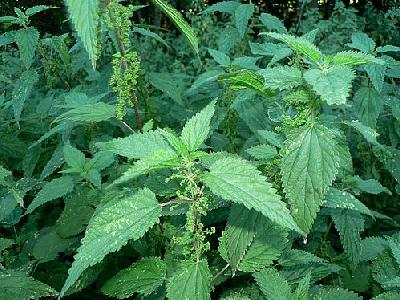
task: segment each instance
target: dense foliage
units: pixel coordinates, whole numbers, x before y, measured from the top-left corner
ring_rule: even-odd
[[[0,299],[14,300],[47,298],[84,299],[244,299],[302,300],[313,299],[400,299],[400,8],[387,7],[383,11],[365,2],[361,12],[338,1],[327,16],[313,1],[301,0],[295,13],[287,14],[285,23],[265,9],[269,6],[239,1],[223,1],[208,5],[203,1],[184,2],[189,11],[184,15],[165,0],[151,0],[148,4],[170,21],[156,24],[137,22],[148,5],[114,0],[65,0],[61,8],[39,4],[1,17],[0,54]],[[40,32],[32,19],[56,10],[66,10],[71,31],[63,34]]]

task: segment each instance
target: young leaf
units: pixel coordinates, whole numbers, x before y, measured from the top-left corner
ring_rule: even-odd
[[[368,215],[373,216],[372,212],[360,201],[355,197],[351,194],[347,192],[338,190],[334,188],[330,188],[326,195],[325,199],[322,204],[326,207],[352,210]]]
[[[87,268],[100,262],[109,253],[117,251],[130,240],[136,240],[142,237],[154,224],[158,222],[161,215],[161,208],[158,203],[154,193],[147,189],[143,189],[133,194],[123,194],[119,196],[113,195],[113,198],[103,205],[98,208],[90,221],[77,253],[74,257],[75,259],[71,267],[68,272],[68,277],[60,293],[61,298],[69,288],[78,280],[80,276]]]
[[[159,257],[147,257],[133,264],[129,267],[119,272],[105,283],[100,290],[106,295],[120,299],[128,298],[135,293],[138,293],[144,295],[148,295],[154,291],[162,284],[165,279],[166,273],[166,265]]]
[[[382,96],[378,94],[374,88],[366,87],[361,87],[354,96],[354,107],[359,119],[363,124],[372,128],[376,128],[376,121],[380,113],[382,112],[384,103],[383,102]]]
[[[301,37],[292,36],[287,34],[282,34],[270,32],[265,34],[273,38],[281,41],[288,45],[291,49],[300,54],[302,54],[314,61],[315,63],[319,63],[319,62],[323,56],[322,52],[313,44],[305,38]]]
[[[327,60],[327,61],[332,63],[337,66],[340,65],[354,65],[369,64],[371,63],[380,65],[384,65],[385,63],[383,60],[376,58],[372,55],[359,52],[351,51],[344,51],[336,53],[332,58],[331,58]]]
[[[280,90],[293,88],[298,86],[303,83],[302,74],[300,70],[297,67],[283,66],[272,68],[268,68],[264,69],[259,72],[264,78],[265,86],[270,89],[278,89]]]
[[[286,33],[287,31],[282,21],[278,18],[270,14],[266,13],[262,13],[259,18],[262,23],[266,28],[270,30],[274,30],[278,32],[279,33]]]
[[[268,162],[272,160],[277,154],[277,152],[276,148],[270,145],[265,144],[261,144],[261,145],[254,146],[248,149],[246,149],[246,152],[251,156],[256,159],[264,162]]]
[[[240,4],[238,2],[234,1],[222,1],[217,3],[216,3],[208,7],[203,11],[199,14],[207,14],[216,12],[229,13],[234,14],[235,11]]]
[[[290,203],[293,216],[300,228],[307,233],[309,232],[328,188],[332,183],[338,172],[340,158],[336,150],[337,146],[334,133],[324,126],[315,124],[309,127],[305,126],[294,132],[289,136],[283,154],[282,164],[281,165],[283,186]]]
[[[26,9],[25,13],[27,16],[31,16],[38,13],[46,10],[50,8],[51,8],[51,7],[44,5],[37,5],[32,7],[31,7],[27,9]]]
[[[187,150],[191,152],[196,150],[203,144],[207,137],[210,131],[210,121],[214,114],[215,110],[215,105],[216,101],[212,101],[210,104],[205,107],[202,111],[198,113],[194,116],[187,122],[182,130],[181,139],[184,144],[187,148]]]
[[[250,3],[251,4],[240,4],[236,9],[234,14],[235,24],[241,37],[243,37],[246,31],[248,23],[251,18],[253,14],[255,9],[255,5]]]
[[[386,69],[386,65],[372,64],[368,64],[364,66],[364,68],[368,75],[374,87],[377,91],[377,92],[381,93],[383,88],[384,80]]]
[[[230,62],[230,57],[224,53],[220,51],[214,49],[208,48],[208,51],[215,61],[219,64],[226,67],[230,65],[231,61]]]
[[[14,113],[15,120],[19,128],[19,123],[22,111],[26,100],[27,100],[31,93],[35,84],[36,84],[39,79],[39,77],[36,71],[28,70],[23,72],[15,84],[14,88],[12,92],[12,102]]]
[[[77,171],[82,170],[83,170],[84,166],[85,166],[86,160],[84,153],[68,144],[63,147],[63,150],[64,158],[67,164],[72,168],[76,169]]]
[[[42,189],[36,196],[28,207],[26,212],[27,214],[32,213],[35,209],[44,204],[56,199],[64,196],[72,191],[74,187],[73,182],[71,177],[67,176],[65,176],[58,178],[54,179],[46,184]]]
[[[304,77],[308,84],[312,86],[314,91],[325,101],[330,105],[340,105],[345,104],[351,88],[352,82],[355,76],[354,71],[350,67],[346,66],[334,66],[325,71],[318,69],[310,69],[304,73]]]
[[[339,232],[341,241],[345,252],[348,256],[352,264],[356,265],[360,262],[362,253],[362,249],[360,233],[364,230],[364,220],[360,213],[355,211],[347,210],[342,210],[336,209],[331,213],[336,228]]]
[[[15,35],[15,41],[18,46],[20,54],[20,57],[26,68],[29,69],[32,64],[33,60],[35,54],[39,39],[39,33],[36,28],[32,27],[29,27],[18,30]]]
[[[164,12],[174,23],[185,36],[188,40],[195,52],[198,53],[198,40],[194,32],[188,23],[184,20],[182,16],[178,11],[163,0],[151,0],[156,6],[160,8],[160,10]]]
[[[265,268],[259,272],[252,274],[255,279],[262,292],[267,299],[281,300],[285,300],[290,299],[291,295],[291,290],[289,285],[285,278],[274,268]]]
[[[249,209],[253,208],[261,213],[274,222],[288,228],[296,230],[301,232],[286,207],[285,203],[280,200],[280,198],[270,184],[266,182],[266,178],[252,165],[248,162],[239,158],[228,157],[218,160],[210,166],[210,171],[202,177],[206,185],[212,192],[228,201],[232,201],[236,203],[242,204]]]
[[[47,285],[43,283],[32,278],[21,271],[8,270],[4,270],[0,272],[0,299],[21,300],[38,299],[42,297],[53,297],[57,295],[57,293],[54,289]]]
[[[201,260],[196,262],[188,261],[182,261],[178,267],[178,269],[167,282],[167,294],[169,299],[180,300],[209,300],[211,289],[210,283],[212,276],[208,267],[207,261]]]
[[[352,42],[345,45],[347,46],[365,53],[369,53],[375,50],[376,44],[372,39],[368,37],[368,35],[362,32],[356,32],[352,34]]]
[[[94,69],[96,65],[97,55],[97,42],[98,13],[98,0],[88,0],[84,1],[78,0],[64,0],[68,8],[69,14],[76,31],[82,42],[88,54]]]

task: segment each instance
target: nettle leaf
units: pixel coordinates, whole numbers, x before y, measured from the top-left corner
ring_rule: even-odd
[[[370,143],[374,145],[380,145],[377,140],[376,140],[379,135],[374,129],[370,127],[365,125],[359,121],[358,120],[354,120],[350,122],[343,122],[346,124],[352,127],[356,130]]]
[[[372,39],[368,37],[368,35],[362,32],[356,32],[352,34],[352,42],[345,45],[347,46],[361,51],[365,53],[369,53],[375,50],[376,44]]]
[[[31,16],[43,11],[44,11],[51,8],[50,6],[44,5],[38,5],[31,7],[27,9],[26,9],[25,13],[27,16]]]
[[[238,2],[234,1],[222,1],[217,3],[216,3],[208,7],[203,11],[199,14],[205,14],[217,12],[228,13],[234,14],[235,11],[240,4]]]
[[[332,57],[326,60],[336,66],[341,65],[356,65],[369,64],[371,63],[380,65],[384,65],[385,63],[384,61],[373,56],[372,55],[360,52],[350,51],[344,51],[336,53],[333,57]]]
[[[312,69],[308,70],[304,73],[304,77],[308,84],[312,86],[314,91],[320,96],[322,100],[327,102],[330,105],[340,105],[345,104],[348,96],[351,89],[352,82],[355,76],[355,72],[351,68],[347,66],[334,66],[325,71],[318,69]]]
[[[291,298],[291,290],[289,285],[285,278],[274,268],[266,268],[258,272],[253,274],[257,284],[264,295],[267,299],[282,300],[286,300]]]
[[[115,106],[102,102],[96,102],[98,103],[85,104],[71,109],[60,115],[54,119],[54,122],[70,121],[85,122],[99,122],[108,120],[115,117],[116,111]]]
[[[364,229],[364,220],[361,214],[358,212],[350,210],[341,210],[337,209],[333,211],[332,210],[331,215],[335,224],[336,229],[338,230],[343,247],[345,252],[348,256],[350,260],[353,265],[357,265],[361,261],[362,249],[361,239],[360,234]]]
[[[171,6],[163,0],[152,0],[153,3],[171,19],[171,20],[185,36],[196,53],[198,53],[198,40],[193,30],[188,23],[184,20],[182,16],[175,8]]]
[[[234,14],[235,24],[235,25],[238,30],[241,37],[243,37],[246,31],[248,23],[250,20],[253,14],[255,9],[255,5],[250,3],[251,4],[240,4],[236,9]]]
[[[135,292],[143,295],[148,295],[154,291],[164,282],[166,275],[166,265],[159,257],[147,257],[133,264],[129,267],[119,272],[105,283],[100,290],[105,294],[120,299],[131,297]]]
[[[383,293],[371,299],[376,300],[395,300],[399,299],[400,295],[400,293],[392,292],[385,292],[387,293]]]
[[[130,240],[136,240],[142,237],[154,224],[159,222],[159,218],[162,212],[154,193],[148,189],[142,189],[134,194],[128,193],[113,196],[111,200],[98,208],[90,221],[77,253],[74,257],[75,259],[71,267],[68,272],[68,277],[60,293],[61,298],[65,293],[79,278],[82,273],[88,268],[102,261],[107,254],[113,252],[117,251]]]
[[[86,160],[84,153],[70,145],[65,145],[63,148],[63,153],[65,161],[70,167],[76,169],[77,171],[82,170],[83,170],[84,166],[85,166]]]
[[[311,273],[308,273],[299,283],[296,289],[293,293],[293,300],[308,300],[309,298],[309,292],[311,280]]]
[[[340,160],[337,150],[336,136],[332,131],[322,125],[315,124],[311,126],[303,126],[288,136],[283,154],[281,167],[282,173],[282,180],[285,194],[288,198],[293,216],[300,228],[307,233],[309,232],[328,188],[332,183],[338,172]]]
[[[74,186],[72,178],[68,176],[62,176],[64,177],[57,178],[45,184],[44,186],[32,201],[28,207],[26,213],[28,214],[33,212],[37,208],[44,204],[61,197],[62,197],[73,191]]]
[[[38,281],[27,275],[24,272],[11,270],[2,270],[0,273],[0,298],[2,299],[23,300],[38,299],[42,297],[53,297],[57,295],[57,293],[54,289],[47,285],[39,281]]]
[[[216,101],[212,101],[210,104],[205,107],[202,111],[198,113],[194,116],[187,122],[182,130],[181,137],[182,142],[187,148],[187,150],[191,152],[197,150],[204,142],[209,134],[211,129],[210,127],[210,123],[215,111],[215,105]]]
[[[230,65],[231,61],[229,56],[222,52],[214,49],[208,48],[207,50],[215,61],[219,64],[226,67]]]
[[[270,14],[266,13],[262,13],[259,18],[262,23],[266,28],[270,30],[274,30],[278,32],[279,33],[286,33],[287,31],[282,21],[278,18]]]
[[[368,75],[375,89],[380,93],[382,90],[384,82],[384,78],[386,69],[386,65],[372,64],[368,64],[364,66],[364,68]]]
[[[273,146],[265,144],[261,144],[261,145],[254,146],[250,148],[246,149],[246,151],[249,155],[258,160],[266,162],[270,161],[278,155],[276,148]]]
[[[182,261],[178,267],[178,269],[169,279],[167,283],[167,295],[169,299],[180,300],[206,300],[210,299],[211,286],[210,284],[212,275],[208,267],[207,261],[201,260],[196,262],[188,261]]]
[[[31,93],[35,84],[39,81],[39,77],[36,71],[30,70],[26,70],[28,71],[23,72],[19,78],[16,82],[14,88],[12,92],[12,102],[14,113],[15,120],[19,128],[19,123],[20,119],[24,106],[26,100],[27,100]]]
[[[368,215],[373,216],[372,212],[360,201],[356,197],[349,193],[345,191],[341,191],[334,188],[330,188],[326,195],[325,199],[322,204],[326,207],[332,208],[347,209],[352,210]]]
[[[239,158],[228,157],[216,161],[209,167],[210,171],[202,177],[207,187],[215,194],[228,201],[232,201],[236,203],[242,204],[249,209],[253,208],[261,213],[274,222],[285,227],[296,230],[301,232],[286,207],[285,203],[281,201],[274,188],[266,180],[266,179],[257,168],[246,161]]]
[[[85,1],[77,0],[64,0],[68,8],[69,15],[77,33],[81,40],[88,54],[94,68],[95,68],[98,53],[97,52],[97,48],[98,38],[97,34],[98,20],[99,19],[98,12],[98,0],[89,0]]]
[[[383,110],[384,103],[382,97],[374,88],[366,87],[362,87],[358,89],[354,96],[354,107],[359,119],[363,124],[372,128],[376,128],[376,122],[379,115]]]
[[[33,60],[35,54],[39,39],[39,33],[36,28],[32,27],[29,27],[18,30],[15,34],[15,41],[19,49],[21,59],[27,69],[29,69],[32,64]]]
[[[320,61],[323,56],[322,52],[312,43],[308,40],[302,37],[290,36],[292,35],[275,33],[269,32],[271,33],[265,33],[269,36],[273,38],[281,41],[288,45],[291,49],[300,54],[302,54],[309,58],[313,61],[317,63]]]
[[[143,133],[135,133],[125,138],[120,138],[114,139],[109,142],[96,143],[96,146],[102,150],[107,151],[132,159],[132,158],[139,159],[144,158],[148,155],[156,151],[163,151],[172,153],[176,153],[165,138],[161,130],[156,130],[154,131],[150,131]]]
[[[338,300],[336,299],[345,300],[361,300],[362,298],[355,293],[339,287],[325,287],[318,288],[318,292],[315,294],[313,299],[318,300]]]
[[[295,67],[289,66],[280,66],[273,68],[268,68],[264,69],[259,72],[264,78],[265,84],[266,87],[272,89],[280,89],[278,90],[289,89],[301,85],[303,82],[301,70]]]
[[[384,192],[390,195],[392,194],[391,192],[378,181],[374,179],[363,180],[363,179],[358,176],[355,176],[355,180],[357,185],[357,188],[364,192],[376,195],[381,193]]]

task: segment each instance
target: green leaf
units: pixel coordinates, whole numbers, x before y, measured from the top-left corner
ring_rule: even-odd
[[[368,35],[362,32],[354,32],[356,33],[352,33],[352,42],[348,44],[346,44],[346,46],[359,50],[365,53],[369,53],[375,50],[376,44],[372,39],[368,37]]]
[[[181,300],[207,300],[211,299],[210,296],[211,288],[210,283],[212,276],[208,267],[207,261],[201,260],[196,262],[188,261],[182,261],[178,267],[179,269],[169,279],[167,283],[167,293],[168,299]]]
[[[55,118],[54,122],[68,121],[91,122],[98,122],[105,121],[114,117],[116,113],[115,106],[113,105],[107,104],[103,102],[96,102],[98,103],[85,104],[71,109]]]
[[[318,69],[310,69],[304,73],[304,77],[308,84],[312,86],[314,91],[320,96],[322,100],[327,102],[330,105],[340,105],[345,104],[350,91],[355,74],[351,68],[347,66],[334,66],[325,71]]]
[[[63,147],[63,153],[65,161],[70,167],[75,169],[78,171],[83,171],[84,165],[85,167],[86,159],[84,153],[68,144]]]
[[[312,253],[297,249],[291,249],[282,253],[282,254],[279,258],[279,264],[285,267],[292,267],[298,265],[308,265],[320,263],[326,263],[327,261],[312,254]]]
[[[43,180],[49,176],[64,163],[64,159],[63,148],[62,144],[61,144],[57,146],[57,147],[54,151],[51,157],[47,162],[41,173],[40,178],[40,180]]]
[[[368,215],[373,216],[372,212],[361,202],[355,197],[351,194],[345,191],[341,191],[334,188],[330,188],[326,195],[325,201],[324,199],[323,204],[326,207],[343,209],[347,209],[359,212]]]
[[[161,215],[161,208],[157,201],[154,193],[147,189],[142,189],[134,194],[130,193],[117,195],[114,195],[111,200],[98,208],[90,221],[77,253],[74,257],[74,262],[68,272],[68,277],[60,293],[61,298],[65,293],[79,278],[82,273],[88,268],[100,262],[109,253],[117,251],[130,240],[136,240],[142,237],[154,224],[158,222]]]
[[[42,297],[47,297],[56,296],[57,292],[49,286],[39,281],[35,280],[31,277],[20,271],[9,270],[5,270],[0,272],[0,299],[19,300],[23,300],[38,299]]]
[[[382,92],[384,82],[384,78],[386,69],[386,65],[372,64],[368,64],[364,66],[364,68],[368,75],[374,87],[379,93]]]
[[[391,192],[378,181],[374,179],[363,180],[363,179],[358,176],[355,176],[355,180],[357,185],[357,188],[364,192],[376,195],[381,193],[384,192],[390,195],[392,194]]]
[[[119,272],[105,283],[100,290],[105,294],[120,299],[131,297],[135,292],[143,295],[148,295],[154,291],[162,284],[165,279],[166,273],[166,265],[159,257],[147,257],[133,264],[129,267]]]
[[[295,291],[294,291],[292,299],[295,300],[308,300],[309,298],[309,293],[311,277],[311,273],[308,273],[299,283]]]
[[[198,53],[198,40],[194,32],[188,23],[184,20],[182,16],[178,11],[163,0],[152,0],[152,1],[160,10],[164,12],[185,36],[196,53]]]
[[[64,177],[57,178],[45,184],[41,191],[39,192],[28,207],[26,213],[28,214],[33,212],[37,208],[44,204],[56,199],[64,196],[73,191],[74,185],[71,177],[67,176],[62,176]]]
[[[352,120],[354,121],[348,122],[347,121],[344,123],[352,127],[358,131],[368,142],[374,145],[379,145],[379,144],[376,139],[379,135],[375,130],[363,124],[357,120]]]
[[[36,28],[32,27],[29,27],[18,30],[15,35],[15,41],[18,46],[20,54],[20,57],[26,68],[29,69],[32,64],[33,60],[35,54],[39,39],[39,33]]]
[[[274,68],[268,68],[264,69],[259,72],[264,78],[265,86],[270,89],[278,89],[280,90],[293,88],[298,86],[303,83],[302,74],[298,68],[290,66],[279,66]]]
[[[97,53],[97,38],[98,18],[99,20],[98,11],[98,0],[88,0],[84,1],[78,0],[65,0],[66,5],[67,5],[70,18],[87,52],[94,68],[96,67]]]
[[[255,279],[262,292],[267,299],[281,300],[285,300],[290,299],[291,294],[291,290],[289,285],[285,278],[274,268],[265,268],[259,272],[252,274]]]
[[[0,238],[0,252],[6,249],[11,247],[11,246],[15,244],[14,240],[5,238]]]
[[[217,3],[216,3],[208,7],[203,11],[199,14],[207,14],[216,12],[229,13],[234,14],[235,11],[240,4],[238,2],[234,1],[222,1]]]
[[[308,40],[302,37],[290,36],[292,35],[269,32],[265,34],[284,43],[285,43],[294,51],[307,57],[314,61],[315,63],[319,63],[323,55],[321,51],[313,44]]]
[[[27,9],[26,9],[25,13],[27,16],[31,16],[38,13],[46,10],[51,8],[50,6],[42,5],[38,5],[31,7]]]
[[[226,67],[230,65],[231,62],[229,56],[222,52],[214,49],[208,48],[207,50],[215,61],[219,64]]]
[[[400,52],[400,47],[395,46],[391,45],[386,45],[382,47],[377,47],[376,50],[378,53],[391,52]]]
[[[211,129],[210,126],[210,121],[214,114],[215,110],[215,105],[216,101],[213,101],[208,105],[201,111],[194,116],[187,122],[182,130],[181,137],[182,142],[187,148],[187,150],[191,152],[197,150],[204,142],[209,134]]]
[[[218,160],[210,166],[210,172],[204,175],[203,179],[207,187],[215,194],[228,201],[232,201],[243,205],[250,209],[254,208],[255,210],[260,212],[272,221],[285,227],[299,231],[299,230],[288,210],[284,202],[281,201],[272,185],[266,182],[266,178],[252,165],[248,162],[239,158],[228,157]]]
[[[246,149],[246,152],[251,156],[256,159],[264,162],[268,162],[275,158],[277,154],[277,152],[276,148],[270,145],[265,144],[261,144],[261,145],[254,146],[248,149]]]
[[[166,41],[162,39],[159,35],[151,31],[144,28],[138,27],[134,27],[132,30],[132,31],[140,34],[147,37],[150,37],[161,43],[168,48],[170,48]]]
[[[356,65],[369,64],[371,63],[380,65],[384,65],[385,63],[384,61],[373,56],[372,55],[359,52],[351,51],[344,51],[336,53],[333,57],[327,59],[326,60],[336,66],[343,65]]]
[[[342,244],[345,252],[348,256],[352,264],[356,265],[360,262],[362,253],[362,249],[360,233],[364,230],[364,220],[360,213],[355,211],[349,210],[342,210],[336,209],[331,213],[335,226],[339,233]]]
[[[163,133],[159,130],[154,131],[150,131],[143,133],[135,133],[125,138],[120,138],[114,139],[109,142],[96,143],[96,146],[102,150],[107,151],[132,159],[132,158],[139,159],[144,158],[150,154],[157,151],[169,152],[172,154],[176,152],[171,148],[168,142],[164,137]]]
[[[16,32],[12,31],[8,31],[0,35],[0,47],[10,44],[15,42],[15,36]]]
[[[250,20],[253,14],[255,9],[255,5],[250,3],[251,4],[240,4],[236,9],[234,15],[235,25],[241,37],[243,37],[246,31],[248,23]]]
[[[12,172],[6,169],[0,165],[0,185],[1,185],[5,184],[5,178],[6,178],[12,175]]]
[[[20,119],[24,106],[25,102],[28,98],[33,90],[33,86],[36,84],[39,79],[39,77],[36,71],[28,70],[23,72],[16,82],[14,88],[12,92],[12,102],[14,113],[15,120],[19,128],[19,123]]]
[[[294,131],[288,138],[283,154],[282,162],[281,166],[284,191],[289,200],[293,216],[300,228],[307,233],[309,232],[328,188],[332,183],[338,172],[340,158],[337,152],[337,148],[336,137],[332,131],[321,125],[314,124],[311,127],[305,126]]]
[[[366,87],[361,87],[354,96],[354,107],[359,119],[363,124],[372,128],[376,128],[376,122],[379,115],[383,110],[383,101],[382,96],[378,94],[378,93],[374,88]]]
[[[262,23],[266,28],[270,30],[274,30],[278,32],[279,33],[286,33],[287,31],[282,21],[278,18],[270,14],[266,13],[262,13],[259,18]]]
[[[337,299],[344,300],[359,300],[363,299],[360,297],[355,293],[344,289],[339,287],[324,287],[319,289],[317,294],[313,297],[313,300],[339,300]]]

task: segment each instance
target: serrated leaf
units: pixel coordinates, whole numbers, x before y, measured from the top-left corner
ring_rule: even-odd
[[[291,249],[282,253],[282,254],[279,258],[279,264],[286,267],[292,267],[298,265],[308,265],[322,263],[326,263],[327,261],[314,255],[312,253],[297,249]]]
[[[8,270],[4,270],[0,272],[0,298],[2,299],[23,300],[38,299],[42,297],[52,296],[56,296],[57,292],[49,286],[41,282],[36,280],[31,277],[20,271]]]
[[[268,162],[272,160],[277,155],[277,151],[275,147],[270,145],[265,144],[261,144],[261,145],[254,146],[245,150],[251,156],[256,159],[264,162]]]
[[[235,25],[241,37],[243,37],[246,31],[248,23],[251,18],[253,14],[255,9],[255,5],[251,3],[249,4],[240,4],[236,9],[234,15]]]
[[[15,42],[15,36],[16,32],[14,31],[8,31],[0,35],[0,47],[10,44]]]
[[[153,131],[149,131],[144,133],[135,133],[127,137],[114,139],[108,142],[97,143],[96,146],[102,150],[107,151],[132,159],[132,158],[139,159],[144,158],[148,155],[156,151],[162,151],[166,152],[175,153],[175,152],[171,147],[164,137],[161,130],[157,130]]]
[[[19,78],[16,82],[14,88],[12,92],[12,102],[14,113],[15,120],[19,128],[19,123],[20,119],[24,106],[25,102],[28,98],[33,90],[33,86],[36,84],[39,79],[39,77],[36,71],[28,70],[23,72]]]
[[[395,46],[391,45],[386,45],[382,47],[377,47],[376,50],[378,53],[391,52],[400,52],[400,47]]]
[[[88,54],[94,68],[95,68],[96,64],[97,56],[97,42],[98,13],[98,0],[88,0],[84,1],[78,0],[64,0],[68,8],[69,15],[75,27],[75,29],[83,44]]]
[[[186,261],[182,261],[178,267],[178,270],[169,279],[167,283],[167,295],[169,299],[180,300],[209,300],[210,296],[211,288],[210,284],[212,276],[208,267],[207,261],[201,260],[196,262]]]
[[[205,14],[212,13],[216,12],[229,13],[233,14],[237,8],[240,4],[238,2],[234,1],[223,1],[216,3],[208,7],[203,11],[199,14]]]
[[[138,293],[144,295],[149,295],[161,285],[165,279],[166,273],[166,265],[159,257],[147,257],[133,264],[129,267],[119,272],[110,279],[106,281],[101,290],[104,294],[121,299],[127,298],[131,296],[135,293]]]
[[[327,128],[321,125],[314,124],[310,127],[306,126],[292,133],[288,138],[283,154],[281,167],[283,184],[285,193],[288,198],[293,216],[300,228],[307,233],[309,232],[328,188],[332,183],[335,178],[339,168],[340,158],[336,150],[337,146],[334,133]]]
[[[109,253],[117,251],[130,240],[136,240],[142,237],[154,224],[158,222],[161,215],[161,208],[157,201],[154,193],[147,189],[143,189],[133,194],[122,194],[118,196],[114,196],[113,199],[98,208],[90,221],[77,253],[74,257],[74,261],[68,272],[68,277],[60,293],[61,298],[78,279],[80,275],[89,267],[94,265],[101,261]]]
[[[214,114],[215,110],[215,105],[216,101],[213,101],[208,105],[201,111],[194,116],[187,122],[182,130],[181,137],[182,142],[187,148],[187,150],[191,152],[197,150],[204,142],[209,134],[211,129],[210,126],[210,121]]]
[[[365,53],[369,53],[375,50],[376,44],[371,38],[369,38],[367,34],[362,32],[354,32],[356,33],[352,33],[352,42],[348,44],[346,44],[346,46],[359,50]]]
[[[277,31],[279,33],[286,33],[287,31],[282,21],[278,18],[270,14],[266,13],[262,13],[259,18],[263,25],[268,29]]]
[[[339,233],[342,244],[345,252],[348,256],[353,266],[357,265],[361,261],[362,251],[361,239],[360,234],[364,229],[364,220],[360,213],[355,211],[349,210],[340,210],[336,209],[331,213],[335,226]]]
[[[379,115],[383,110],[383,101],[382,97],[374,88],[366,87],[362,87],[358,89],[354,97],[354,107],[359,119],[363,124],[372,128],[376,128],[376,122]]]
[[[280,90],[293,88],[298,86],[303,83],[302,74],[299,68],[289,66],[278,66],[278,67],[262,69],[259,73],[264,77],[265,87],[272,89],[278,89]]]
[[[74,187],[74,185],[71,177],[67,176],[62,176],[64,177],[57,178],[45,184],[41,191],[39,192],[28,207],[26,211],[27,214],[31,213],[37,208],[44,204],[56,199],[64,196],[72,191]]]
[[[373,216],[372,212],[361,202],[355,197],[351,194],[345,191],[341,191],[334,188],[330,188],[326,195],[325,199],[323,203],[324,207],[343,209],[347,209],[359,212],[368,215]]]
[[[285,227],[299,231],[299,230],[288,210],[284,202],[282,202],[276,192],[256,168],[248,162],[239,158],[228,157],[218,160],[210,166],[210,172],[205,174],[203,178],[206,185],[212,192],[226,200],[241,204],[250,209],[254,208],[255,210],[260,212],[272,221]]]
[[[215,61],[219,64],[223,66],[229,66],[231,61],[230,62],[230,57],[224,53],[220,51],[213,49],[209,48],[207,49],[210,54]]]
[[[281,300],[285,300],[290,299],[291,294],[291,290],[289,285],[285,278],[274,268],[265,268],[259,272],[252,274],[255,279],[262,292],[267,299]]]
[[[152,38],[161,43],[168,48],[170,48],[170,47],[164,39],[163,39],[156,33],[141,27],[135,27],[131,30],[144,36]],[[146,7],[145,5],[144,7]]]
[[[275,33],[270,32],[265,34],[273,38],[281,41],[288,45],[291,49],[300,54],[302,54],[314,61],[316,64],[320,61],[323,56],[322,52],[313,44],[308,40],[304,38],[300,37],[292,36],[287,34],[283,34]]]
[[[371,299],[376,300],[396,300],[400,298],[400,293],[392,292],[385,292],[387,293],[383,293]]]
[[[83,170],[86,160],[84,153],[70,145],[65,145],[63,148],[63,152],[64,158],[66,162],[70,167],[75,169],[78,170]]]
[[[344,123],[352,127],[358,131],[367,141],[373,145],[379,145],[379,144],[376,139],[379,135],[374,129],[363,124],[359,121],[358,120],[354,120],[350,122],[345,121],[347,122]]]
[[[292,299],[295,300],[308,300],[309,298],[309,293],[311,277],[311,273],[308,273],[299,283],[297,287],[293,293]]]
[[[163,0],[151,0],[159,9],[165,13],[178,28],[185,36],[196,53],[198,52],[198,40],[193,30],[190,26],[183,18],[181,14],[173,7],[167,3]]]
[[[27,16],[31,16],[43,11],[44,11],[51,8],[50,6],[44,5],[38,5],[31,7],[27,9],[26,9],[25,13]]]
[[[27,69],[29,69],[32,64],[33,60],[35,54],[39,39],[39,33],[36,28],[32,27],[29,27],[18,30],[15,34],[15,41],[19,49],[21,59]]]
[[[70,121],[81,122],[100,122],[108,120],[115,117],[116,111],[114,105],[107,104],[103,102],[99,102],[95,103],[82,105],[71,109],[55,118],[54,122]]]
[[[316,300],[339,300],[337,299],[344,300],[361,300],[362,298],[360,297],[355,293],[339,287],[324,287],[319,289],[317,294],[311,299]]]
[[[381,237],[367,237],[361,241],[363,252],[362,250],[361,261],[367,261],[374,260],[378,255],[384,251],[385,251],[388,246],[387,240]]]
[[[335,54],[334,56],[327,60],[329,62],[336,66],[343,65],[356,65],[369,64],[371,63],[380,65],[384,65],[385,63],[384,61],[373,56],[372,55],[360,52],[352,51],[343,51]]]
[[[391,192],[378,181],[374,179],[370,179],[366,180],[363,179],[358,176],[355,176],[355,180],[357,185],[357,188],[364,192],[376,195],[381,193],[384,192],[390,195],[392,194]]]
[[[384,82],[384,78],[386,70],[386,66],[385,65],[373,64],[368,64],[364,66],[364,67],[375,89],[380,93],[382,90]]]
[[[351,88],[352,82],[355,76],[354,71],[350,67],[346,66],[334,66],[325,71],[318,69],[310,69],[304,73],[304,77],[308,84],[312,86],[314,91],[320,96],[322,100],[327,102],[330,105],[340,105],[345,104]]]
[[[15,244],[14,240],[5,238],[0,238],[0,252],[10,247]]]

